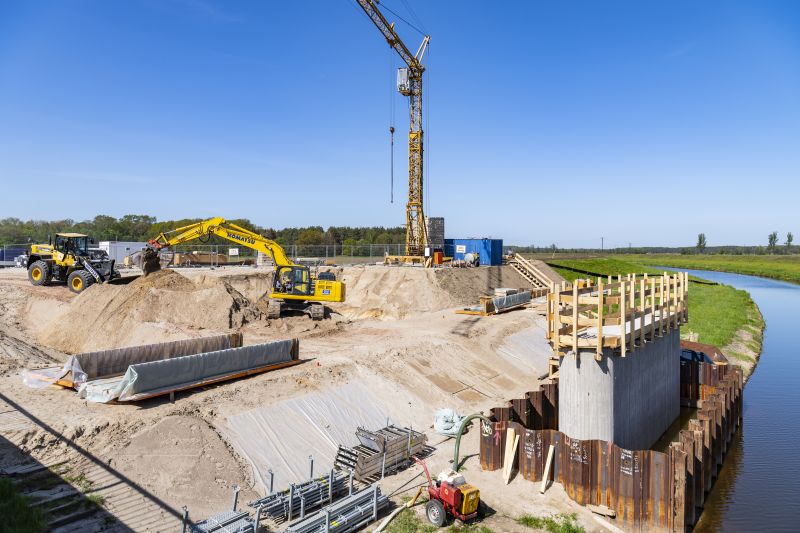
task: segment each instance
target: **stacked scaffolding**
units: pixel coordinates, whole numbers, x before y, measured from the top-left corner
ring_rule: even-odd
[[[372,431],[359,427],[355,433],[361,444],[351,448],[339,446],[334,463],[336,467],[346,470],[352,470],[359,481],[363,481],[390,471],[396,470],[410,463],[412,456],[424,452],[427,439],[426,435],[408,428],[400,428],[393,425],[389,425],[377,431]]]
[[[376,484],[371,487],[346,497],[335,504],[327,507],[302,520],[290,525],[284,533],[321,533],[325,532],[348,533],[356,530],[377,519],[379,512],[387,506],[389,501],[387,497],[381,494],[380,489]]]
[[[307,512],[323,505],[332,503],[334,498],[346,492],[353,494],[352,473],[348,477],[337,471],[332,470],[328,475],[319,477],[297,484],[292,484],[286,489],[272,493],[262,498],[249,502],[248,506],[254,509],[261,509],[264,514],[277,521],[284,520],[290,521],[297,517],[305,518]]]

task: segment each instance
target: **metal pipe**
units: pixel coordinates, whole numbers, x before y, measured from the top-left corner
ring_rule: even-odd
[[[292,521],[292,511],[293,507],[294,491],[295,487],[294,484],[291,484],[289,490],[289,496],[288,517],[288,521]]]
[[[313,473],[314,471],[314,462],[313,455],[309,455],[309,480],[312,480],[314,477]]]
[[[333,483],[334,471],[335,470],[331,469],[329,474],[328,483],[328,501],[332,503],[333,495]]]
[[[354,471],[351,467],[351,469],[349,469],[349,487],[348,496],[352,496],[353,492],[353,488],[354,482],[353,484],[354,476]]]
[[[300,497],[300,517],[301,519],[305,518],[305,498],[302,494]]]
[[[182,533],[186,533],[188,517],[188,510],[187,506],[183,506],[182,508],[183,512],[182,523]]]
[[[233,498],[232,511],[236,512],[236,508],[238,503],[238,497],[240,489],[238,485],[237,485],[233,487]]]
[[[274,473],[271,467],[268,471],[269,477],[270,478],[269,485],[269,494],[273,494],[274,478]]]

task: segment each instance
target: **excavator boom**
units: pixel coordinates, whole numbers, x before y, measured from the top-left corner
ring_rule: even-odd
[[[143,255],[142,266],[143,272],[147,275],[160,269],[159,250],[186,243],[194,240],[216,235],[232,242],[271,256],[275,264],[275,270],[268,308],[268,318],[278,318],[284,309],[305,312],[315,319],[324,318],[325,306],[317,302],[343,302],[345,298],[345,286],[341,281],[337,281],[332,273],[321,273],[319,277],[312,275],[308,267],[293,262],[278,243],[235,224],[228,222],[223,217],[215,217],[167,232],[163,232],[149,241]]]

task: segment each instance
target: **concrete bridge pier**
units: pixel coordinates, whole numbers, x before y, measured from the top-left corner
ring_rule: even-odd
[[[610,441],[621,447],[633,450],[650,448],[680,414],[680,329],[676,328],[647,342],[625,357],[614,355],[612,348],[604,348],[601,360],[595,360],[596,351],[579,350],[576,356],[569,354],[561,358],[559,369],[559,430],[573,438],[582,440],[595,439]]]

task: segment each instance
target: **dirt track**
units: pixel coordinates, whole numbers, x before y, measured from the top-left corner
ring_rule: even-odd
[[[453,308],[470,303],[497,286],[523,287],[525,282],[512,271],[499,268],[440,271],[372,266],[344,268],[340,273],[347,284],[347,303],[332,306],[332,318],[317,323],[304,316],[267,320],[257,304],[269,286],[269,272],[248,268],[168,271],[121,286],[94,286],[76,298],[63,287],[32,287],[21,269],[0,269],[0,386],[8,397],[81,448],[176,510],[186,504],[195,519],[228,508],[232,485],[242,486],[241,502],[256,497],[252,466],[239,455],[236,443],[225,440],[226,417],[355,380],[367,386],[376,399],[392,406],[392,418],[412,420],[417,427],[432,425],[435,409],[450,406],[463,413],[486,410],[534,388],[544,370],[498,353],[505,336],[527,328],[543,331],[542,305],[493,317],[482,318],[453,314]],[[159,398],[136,404],[102,405],[83,402],[70,392],[53,389],[34,390],[21,385],[20,370],[64,360],[69,352],[156,342],[233,330],[243,331],[246,344],[287,337],[300,337],[302,365],[180,394],[174,403]],[[531,483],[517,478],[500,496],[500,474],[482,472],[475,456],[466,462],[468,476],[498,513],[494,520],[499,531],[513,528],[508,518],[523,513],[577,512],[588,530],[600,528],[586,511],[565,499],[557,487],[540,497]],[[0,414],[0,435],[45,463],[65,454],[64,442],[32,423],[5,427]],[[158,530],[107,498],[105,506],[126,525],[137,530]],[[441,442],[429,462],[433,472],[446,468],[452,453],[452,442]],[[463,456],[478,453],[477,431],[472,431],[462,442]],[[387,493],[417,472],[406,471],[383,481]],[[167,523],[176,518],[157,508]],[[428,430],[433,443],[442,440]]]

